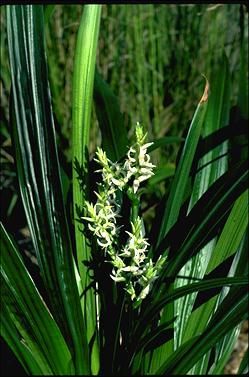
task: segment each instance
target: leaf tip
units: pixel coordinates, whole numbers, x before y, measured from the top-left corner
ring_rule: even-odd
[[[203,73],[202,75],[205,79],[206,80],[206,84],[205,87],[204,92],[200,100],[199,104],[204,103],[208,101],[209,91],[210,87],[209,82],[207,78]]]

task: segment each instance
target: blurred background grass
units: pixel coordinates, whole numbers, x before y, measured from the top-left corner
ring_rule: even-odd
[[[131,130],[136,121],[140,121],[148,130],[150,139],[168,135],[181,135],[188,125],[203,89],[204,84],[201,76],[203,72],[208,78],[215,71],[223,53],[227,55],[233,80],[238,81],[240,54],[240,46],[242,35],[247,29],[243,27],[244,9],[239,4],[193,5],[167,5],[161,4],[129,5],[103,5],[97,61],[97,67],[118,98],[127,130]],[[73,60],[76,34],[82,9],[80,5],[57,5],[48,21],[47,36],[48,55],[54,108],[62,135],[65,139],[61,138],[67,156],[70,160],[70,144]],[[94,113],[90,152],[96,149],[95,140],[98,140],[97,121]],[[177,146],[173,146],[165,151],[166,157],[174,161]],[[237,85],[231,86],[235,89],[232,95],[235,103]]]
[[[238,79],[242,33],[248,38],[248,32],[245,23],[245,6],[238,4],[157,4],[127,5],[105,4],[102,10],[97,66],[103,77],[109,84],[118,98],[128,131],[139,120],[148,130],[150,139],[168,135],[181,135],[188,125],[203,89],[204,83],[200,73],[204,73],[209,79],[216,68],[224,51],[227,55],[232,78],[236,83]],[[76,35],[82,11],[82,5],[58,5],[45,6],[46,37],[50,79],[53,103],[61,149],[70,161],[72,84],[73,63]],[[2,8],[1,15],[1,128],[7,130],[10,79],[7,52],[7,45],[5,13]],[[95,150],[95,141],[98,137],[96,117],[93,113],[93,122],[91,151]],[[174,146],[166,152],[169,159],[175,160]],[[232,100],[235,104],[237,86],[233,85]]]

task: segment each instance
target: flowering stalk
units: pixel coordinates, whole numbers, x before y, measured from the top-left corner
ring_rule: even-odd
[[[97,157],[96,160],[102,168],[97,171],[102,173],[102,183],[98,185],[98,192],[95,192],[97,199],[96,205],[86,202],[87,216],[82,218],[88,221],[88,228],[96,237],[98,245],[111,257],[111,262],[113,266],[111,277],[115,282],[121,282],[125,283],[125,289],[129,294],[134,302],[134,306],[138,306],[148,293],[154,280],[156,279],[165,259],[160,257],[154,266],[152,260],[147,257],[147,249],[149,245],[144,235],[142,219],[138,215],[140,199],[138,190],[141,183],[152,176],[154,166],[150,161],[150,157],[147,153],[147,148],[153,143],[145,143],[146,136],[141,126],[137,123],[136,130],[136,142],[128,151],[127,156],[123,164],[111,162],[107,157],[105,152],[99,147],[96,153]],[[121,227],[117,227],[117,218],[120,217],[120,206],[117,201],[117,194],[118,190],[125,192],[131,201],[131,213],[130,217],[131,231],[125,231],[128,235],[128,240],[120,251],[118,247],[118,240]],[[133,177],[132,187],[129,185]]]

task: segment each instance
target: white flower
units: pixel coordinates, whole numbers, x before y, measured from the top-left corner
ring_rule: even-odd
[[[142,127],[137,123],[136,134],[137,140],[135,144],[130,148],[127,154],[127,158],[124,164],[124,170],[125,168],[128,181],[133,175],[134,177],[133,188],[133,192],[136,193],[140,185],[140,183],[150,178],[154,174],[152,169],[156,166],[150,162],[150,157],[147,153],[148,147],[154,143],[149,143],[143,144],[147,134],[143,134]]]
[[[149,293],[150,287],[148,284],[141,292],[139,296],[139,299],[143,300],[147,295]]]
[[[119,190],[126,191],[130,200],[137,200],[137,192],[141,183],[152,176],[154,166],[151,162],[147,150],[153,143],[144,143],[147,135],[142,128],[137,122],[136,131],[136,143],[129,148],[126,159],[123,163],[114,163],[108,159],[106,153],[101,148],[97,148],[96,157],[95,159],[102,168],[96,172],[101,172],[102,176],[102,183],[98,185],[98,192],[95,192],[97,198],[96,205],[85,201],[86,215],[82,218],[87,221],[89,230],[96,236],[97,242],[102,249],[109,254],[113,268],[110,277],[116,282],[123,282],[125,285],[125,289],[137,307],[149,292],[154,280],[156,279],[165,259],[160,257],[155,264],[146,255],[149,244],[144,236],[143,222],[141,218],[137,217],[133,224],[131,221],[131,231],[125,231],[128,235],[128,240],[120,252],[115,251],[117,249],[119,232],[122,226],[117,227],[117,220],[120,215],[120,205],[117,200],[119,194]],[[130,186],[131,178],[133,178],[132,188]]]
[[[121,268],[121,271],[128,272],[132,272],[130,273],[137,274],[139,271],[139,267],[133,266],[128,266]]]
[[[111,273],[110,277],[116,282],[125,282],[126,280],[126,278],[121,276],[115,276],[115,272],[116,273],[114,269],[113,272],[113,276]]]
[[[125,290],[130,294],[131,300],[134,300],[136,297],[136,293],[134,288],[131,282],[129,282],[126,287]]]
[[[97,242],[102,248],[106,249],[112,246],[114,240],[114,236],[118,234],[119,230],[116,226],[116,221],[118,206],[116,203],[111,204],[111,201],[114,202],[112,195],[116,192],[112,189],[106,190],[100,185],[100,192],[95,194],[98,199],[95,205],[92,204],[86,201],[85,203],[87,212],[87,216],[81,217],[88,222],[88,227],[93,233],[97,238]]]

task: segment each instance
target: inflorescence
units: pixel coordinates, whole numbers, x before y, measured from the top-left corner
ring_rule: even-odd
[[[117,220],[120,216],[120,205],[118,202],[118,190],[125,191],[130,199],[138,202],[139,194],[138,192],[140,184],[152,176],[154,166],[150,161],[150,157],[147,153],[147,148],[154,143],[145,143],[147,134],[144,134],[141,126],[137,122],[136,131],[136,143],[130,147],[125,160],[123,163],[114,163],[108,159],[105,152],[99,147],[96,152],[97,158],[95,159],[102,168],[96,172],[102,172],[102,183],[98,184],[97,200],[95,205],[86,201],[87,216],[82,218],[88,222],[88,228],[95,236],[98,244],[110,257],[113,267],[111,277],[115,282],[123,282],[125,285],[125,289],[130,295],[136,307],[138,306],[148,293],[162,266],[165,260],[165,257],[160,257],[154,265],[147,255],[147,251],[149,244],[144,236],[143,223],[141,218],[136,214],[131,220],[131,231],[124,231],[129,235],[125,245],[120,250],[118,243],[118,238],[121,226],[117,226]],[[127,183],[131,181],[132,177],[132,187]]]

